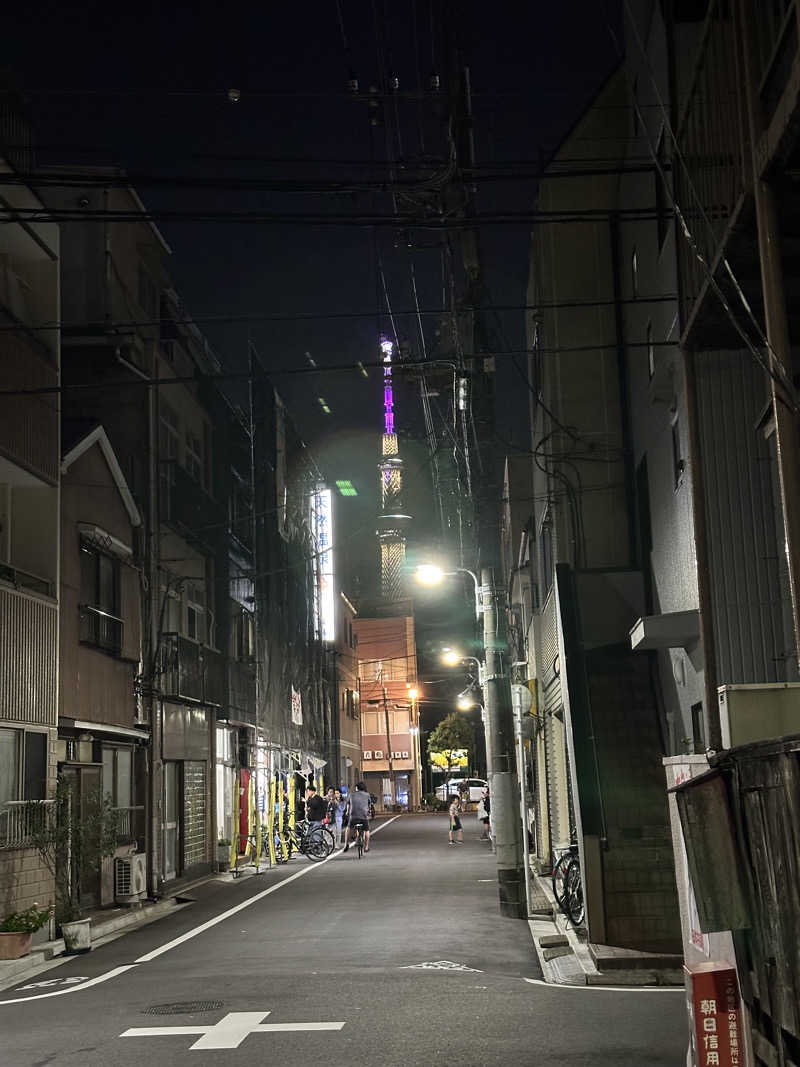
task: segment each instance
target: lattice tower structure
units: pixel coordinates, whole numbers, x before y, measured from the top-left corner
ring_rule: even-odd
[[[412,517],[404,512],[402,499],[403,483],[403,461],[399,454],[399,446],[394,424],[394,399],[392,373],[393,342],[384,338],[381,342],[381,350],[384,367],[384,429],[381,446],[381,458],[379,463],[380,509],[377,532],[380,552],[380,586],[382,600],[397,600],[403,596],[406,543],[406,528]]]

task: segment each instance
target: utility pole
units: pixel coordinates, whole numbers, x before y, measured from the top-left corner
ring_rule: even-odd
[[[383,685],[382,691],[385,721],[385,725],[390,788],[390,795],[391,805],[394,806],[395,800],[395,790],[393,764],[391,744],[389,714],[386,685]]]
[[[477,550],[481,568],[481,600],[485,657],[484,699],[486,718],[488,773],[501,914],[515,918],[528,918],[522,849],[522,834],[510,681],[506,665],[508,650],[505,605],[495,584],[494,569],[500,561],[499,514],[500,504],[494,452],[494,360],[479,353],[488,350],[488,331],[480,308],[485,298],[481,251],[477,228],[466,224],[459,232],[463,266],[466,279],[465,303],[473,309],[470,327],[462,338],[465,378],[472,386],[472,421],[477,442],[477,476],[474,483]],[[460,205],[456,213],[467,221],[475,215],[475,186],[462,177],[474,170],[474,144],[469,69],[461,65],[456,38],[458,13],[453,3],[445,3],[445,31],[449,38],[447,81],[457,168],[461,176],[454,179],[452,200]],[[466,414],[463,421],[466,434]]]

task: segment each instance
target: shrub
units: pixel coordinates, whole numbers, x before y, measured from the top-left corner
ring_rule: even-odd
[[[52,907],[49,906],[42,908],[35,904],[26,910],[9,914],[0,924],[0,932],[11,932],[34,933],[48,923],[52,913]]]

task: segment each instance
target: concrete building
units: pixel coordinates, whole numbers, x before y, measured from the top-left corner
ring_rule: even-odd
[[[17,151],[0,156],[0,194],[3,224],[0,228],[0,390],[55,390],[51,393],[0,396],[0,917],[38,902],[41,906],[53,900],[53,881],[27,846],[26,801],[49,805],[55,783],[58,710],[58,642],[60,561],[59,510],[60,340],[59,231],[56,224],[21,218],[16,211],[44,208],[36,192],[21,184],[4,184],[2,176],[32,169],[30,152],[23,147],[30,132],[4,92],[2,126],[17,141]]]
[[[61,540],[58,767],[60,776],[71,782],[78,803],[89,794],[102,791],[110,799],[118,817],[118,851],[101,869],[73,872],[81,887],[81,905],[88,908],[115,903],[114,858],[146,853],[147,764],[150,733],[143,720],[136,682],[142,667],[140,515],[105,431],[100,425],[88,430],[65,421],[62,428],[66,446],[61,466]]]
[[[357,611],[341,591],[338,596],[336,641],[334,648],[336,700],[338,732],[337,737],[337,761],[336,773],[332,767],[327,776],[328,785],[344,785],[351,790],[360,779],[362,771],[362,740],[361,695],[359,689]]]
[[[417,706],[408,693],[417,684],[417,665],[412,606],[410,600],[386,604],[386,615],[378,615],[377,605],[368,609],[369,616],[358,616],[353,624],[358,643],[358,662],[361,717],[363,778],[369,791],[377,797],[379,810],[390,810],[397,805],[409,809],[419,804],[415,738],[410,729],[418,726]]]

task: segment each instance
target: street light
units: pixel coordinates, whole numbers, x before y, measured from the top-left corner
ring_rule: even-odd
[[[428,586],[438,585],[446,577],[455,576],[460,573],[468,574],[474,583],[476,618],[480,618],[482,610],[480,595],[480,584],[476,575],[470,569],[457,567],[450,571],[444,571],[438,566],[431,564],[423,564],[416,567],[415,576],[418,583]]]

